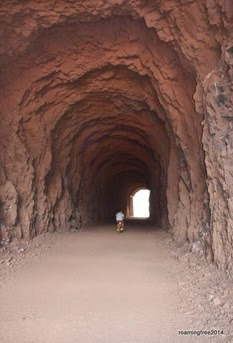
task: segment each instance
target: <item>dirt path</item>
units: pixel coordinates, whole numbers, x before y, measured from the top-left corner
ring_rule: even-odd
[[[181,274],[189,272],[183,267],[188,264],[175,256],[174,245],[169,235],[161,231],[155,232],[148,228],[144,229],[134,227],[122,234],[116,234],[111,226],[84,232],[48,235],[46,243],[49,249],[42,251],[43,244],[28,250],[21,261],[13,267],[15,273],[8,273],[2,280],[0,299],[0,341],[6,343],[115,343],[194,342],[231,342],[229,331],[226,336],[227,317],[224,323],[225,335],[211,336],[184,336],[178,334],[178,330],[206,330],[216,329],[212,325],[210,315],[203,314],[203,321],[200,320],[201,308],[198,315],[195,311],[195,305],[200,305],[200,298],[193,305],[185,292],[191,287],[191,293],[199,290],[199,296],[203,296],[204,302],[207,296],[204,284],[202,288],[194,286],[195,270],[190,270],[188,285]],[[219,330],[223,324],[217,322]]]

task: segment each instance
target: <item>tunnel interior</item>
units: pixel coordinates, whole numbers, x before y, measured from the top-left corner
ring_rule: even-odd
[[[159,200],[157,205],[153,206],[152,215],[153,222],[159,223],[161,219],[161,213],[159,209],[162,199],[161,193],[165,192],[166,186],[161,184],[161,169],[165,168],[167,156],[160,156],[159,146],[163,143],[165,145],[164,150],[169,151],[169,142],[163,122],[143,101],[141,92],[145,92],[143,88],[148,80],[144,80],[134,72],[125,67],[107,66],[89,75],[82,86],[85,90],[84,98],[75,102],[72,108],[68,108],[53,129],[51,143],[52,155],[56,166],[46,175],[47,191],[49,195],[51,184],[51,180],[56,174],[55,169],[64,166],[64,177],[69,183],[74,207],[79,211],[80,224],[89,224],[111,220],[118,209],[127,210],[127,198],[135,187],[142,186],[150,187],[153,193]],[[98,88],[93,85],[94,93],[90,83],[98,81]],[[136,100],[134,94],[136,86],[139,87]],[[80,85],[75,85],[75,93]],[[70,156],[69,162],[66,155]]]
[[[10,7],[0,4],[0,31],[4,44],[0,47],[1,127],[1,155],[0,184],[2,235],[12,239],[30,239],[43,232],[79,228],[83,226],[112,221],[116,212],[121,209],[128,214],[130,196],[136,189],[145,188],[150,189],[150,220],[153,225],[171,231],[177,243],[193,242],[205,236],[204,249],[221,265],[228,265],[231,258],[225,259],[225,247],[219,247],[218,223],[214,226],[212,218],[216,204],[215,196],[211,193],[214,186],[212,170],[218,168],[211,157],[212,147],[217,144],[208,139],[211,122],[207,119],[218,110],[208,101],[217,87],[210,75],[218,75],[220,85],[226,78],[213,70],[220,63],[228,63],[230,52],[226,48],[227,40],[215,34],[211,23],[216,13],[199,2],[190,2],[188,7],[184,2],[173,0],[159,4],[149,1],[93,1],[73,2],[57,1],[55,5],[34,0],[25,3],[13,0]],[[226,14],[224,24],[224,32],[230,32],[230,20]],[[225,235],[230,224],[226,222]]]

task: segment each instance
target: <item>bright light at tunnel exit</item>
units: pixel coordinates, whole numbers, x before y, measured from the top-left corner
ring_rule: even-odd
[[[145,189],[142,189],[135,193],[135,194],[133,197],[133,207],[134,217],[141,217],[146,218],[150,216],[149,207],[149,203],[150,191]]]

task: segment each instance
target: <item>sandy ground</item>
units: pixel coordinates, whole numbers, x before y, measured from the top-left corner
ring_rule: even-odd
[[[201,256],[178,250],[169,235],[162,231],[154,231],[152,227],[132,225],[124,234],[117,234],[112,226],[97,227],[81,232],[48,234],[39,236],[21,249],[11,248],[12,252],[1,252],[2,261],[0,265],[0,343],[108,343],[211,342],[233,342],[231,327],[233,327],[232,298],[232,280],[213,266],[203,262]],[[178,330],[224,330],[224,334],[215,332],[211,335],[179,335]]]

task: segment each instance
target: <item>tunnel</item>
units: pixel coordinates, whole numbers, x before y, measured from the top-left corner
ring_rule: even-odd
[[[113,222],[115,214],[120,208],[127,214],[130,196],[136,189],[145,188],[150,189],[150,221],[155,226],[171,232],[177,244],[200,242],[208,260],[214,260],[221,269],[231,269],[233,257],[231,246],[232,238],[232,176],[229,159],[232,154],[232,100],[231,93],[233,57],[231,44],[232,34],[232,5],[230,1],[221,1],[218,8],[200,1],[195,2],[174,0],[164,2],[123,0],[101,1],[70,1],[42,2],[37,0],[21,1],[14,0],[0,4],[0,34],[1,38],[0,55],[1,72],[0,77],[1,94],[0,161],[0,207],[1,235],[11,240],[31,239],[44,232],[67,231],[97,224]]]

